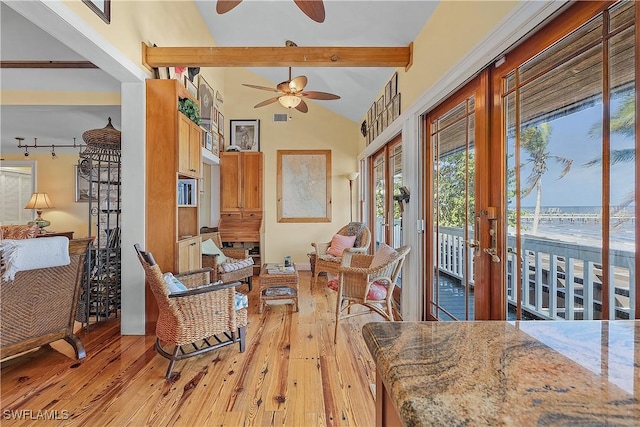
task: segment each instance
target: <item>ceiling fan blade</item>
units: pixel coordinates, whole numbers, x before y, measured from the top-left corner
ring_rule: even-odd
[[[251,88],[269,91],[274,92],[279,92],[279,91],[273,88],[262,86],[255,85],[249,84],[241,84],[243,85]]]
[[[310,99],[325,100],[335,100],[340,99],[340,96],[329,93],[316,91],[307,91],[299,94],[300,96],[305,97]]]
[[[242,0],[217,0],[216,7],[216,12],[219,14],[223,14],[229,12],[239,4],[240,4]]]
[[[275,97],[268,99],[259,103],[254,106],[254,108],[257,108],[265,106],[273,103],[278,101],[279,97]]]
[[[307,77],[303,75],[296,77],[292,80],[290,81],[288,85],[290,90],[294,93],[300,92],[303,90],[307,83]]]
[[[325,10],[323,0],[294,0],[295,3],[303,13],[313,20],[319,23],[324,22],[325,18]]]
[[[300,103],[294,108],[303,113],[307,113],[308,111],[308,107],[304,100],[300,99]]]

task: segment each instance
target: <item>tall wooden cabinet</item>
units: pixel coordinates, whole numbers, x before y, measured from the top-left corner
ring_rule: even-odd
[[[263,222],[263,152],[222,152],[220,158],[221,204],[221,217],[219,225],[219,231],[224,245],[247,248],[255,263],[254,274],[259,274],[260,265],[264,262],[262,258]]]
[[[197,187],[201,172],[201,152],[200,147],[202,135],[200,127],[178,111],[179,98],[193,98],[185,88],[176,80],[147,80],[146,87],[147,108],[146,116],[146,250],[151,251],[161,271],[177,273],[201,268],[199,225],[199,192]],[[147,286],[145,295],[147,333],[154,330],[158,312],[154,296]]]

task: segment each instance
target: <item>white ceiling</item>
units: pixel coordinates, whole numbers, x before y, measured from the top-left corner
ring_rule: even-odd
[[[324,0],[326,16],[324,23],[317,23],[302,13],[292,0],[245,0],[227,14],[218,15],[215,10],[216,0],[201,0],[196,3],[214,39],[217,46],[284,46],[288,39],[300,46],[310,47],[315,46],[407,46],[415,39],[437,5],[437,1],[413,0],[350,0]],[[354,121],[358,121],[366,112],[393,73],[393,68],[325,68],[292,68],[292,76],[305,75],[309,78],[305,89],[332,93],[341,96],[341,100],[323,101],[314,101]],[[276,83],[287,80],[288,71],[285,67],[273,68],[251,68],[250,70]],[[265,91],[264,100],[274,95]],[[263,108],[282,108],[275,104]],[[243,86],[240,90],[256,91]],[[312,103],[308,114],[312,114]],[[249,84],[261,84],[248,81]]]
[[[437,1],[413,0],[380,1],[374,0],[325,0],[326,20],[317,24],[301,12],[292,0],[245,0],[233,10],[223,15],[215,13],[215,0],[201,0],[196,3],[218,46],[284,46],[285,40],[292,40],[300,46],[407,46],[418,34],[437,5]],[[109,116],[116,128],[120,128],[120,108],[116,106],[0,106],[0,152],[17,152],[15,137],[23,137],[27,143],[33,143],[33,138],[38,138],[38,144],[72,144],[74,136],[80,142],[83,131],[104,127]],[[292,68],[293,75],[306,75],[309,80],[306,89],[337,94],[342,99],[330,101],[311,101],[309,114],[313,114],[313,103],[316,102],[356,122],[364,115],[394,71],[392,68]],[[0,60],[85,60],[2,2],[0,8]],[[0,69],[0,90],[111,92],[120,93],[120,84],[116,79],[98,69]],[[288,77],[287,68],[251,68],[252,71],[272,81],[275,85]],[[239,90],[256,91],[242,86]],[[265,99],[272,95],[265,91]],[[277,108],[273,105],[262,108]]]

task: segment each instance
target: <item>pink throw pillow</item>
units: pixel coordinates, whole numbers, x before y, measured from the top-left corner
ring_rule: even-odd
[[[346,236],[337,234],[333,236],[330,246],[327,250],[327,253],[336,257],[341,257],[343,253],[344,249],[353,247],[357,236]]]
[[[367,297],[368,300],[377,301],[382,301],[386,299],[389,283],[387,280],[377,280],[371,283]]]
[[[385,264],[391,260],[397,253],[395,249],[388,245],[384,243],[382,243],[377,250],[370,264],[370,268],[374,268]]]

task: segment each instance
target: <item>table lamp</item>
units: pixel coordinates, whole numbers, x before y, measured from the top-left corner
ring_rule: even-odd
[[[30,225],[36,224],[39,226],[41,235],[45,233],[44,228],[50,225],[49,221],[45,220],[41,217],[42,211],[49,208],[54,208],[53,204],[50,199],[47,193],[33,193],[32,197],[25,207],[25,209],[35,209],[38,217],[34,220],[27,223]]]

